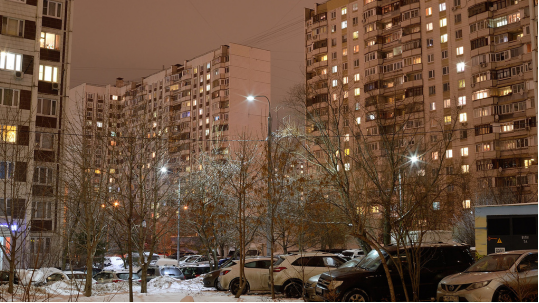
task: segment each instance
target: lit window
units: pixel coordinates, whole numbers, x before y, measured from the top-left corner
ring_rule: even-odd
[[[347,28],[347,21],[342,21],[341,24],[341,28],[343,29]]]
[[[426,30],[428,31],[432,31],[433,29],[433,23],[431,22],[432,23],[427,23],[426,26]]]
[[[104,127],[103,126],[103,122],[98,121],[97,123],[96,121],[96,126],[100,128]]]
[[[358,73],[357,72],[354,76],[354,81],[360,81],[360,74]]]
[[[347,48],[343,49],[343,56],[347,56],[347,49],[345,49]]]
[[[358,126],[361,122],[361,117],[356,117],[356,123]]]
[[[342,80],[343,84],[347,84],[348,82],[348,77],[343,77],[343,82]]]
[[[338,84],[338,80],[332,80],[332,87],[336,87]]]
[[[451,104],[451,100],[449,99],[445,99],[444,102],[444,108],[450,108]]]
[[[41,48],[43,48],[55,50],[59,50],[60,48],[60,35],[52,34],[54,33],[49,33],[41,32],[40,45]]]
[[[440,18],[440,27],[443,27],[447,26],[447,20],[446,18],[442,18],[441,20]]]
[[[359,35],[359,33],[360,32],[356,31],[354,32],[353,33],[353,39],[358,39]]]
[[[209,85],[208,83],[206,86],[206,91],[210,91],[211,87],[210,83]]]
[[[469,173],[469,165],[463,165],[461,166],[462,172],[463,173]]]
[[[446,11],[446,3],[444,2],[445,3],[440,3],[439,6],[439,10],[440,12],[445,11]]]
[[[432,160],[438,160],[438,152],[436,151],[434,152],[432,152],[431,155]]]
[[[464,72],[465,68],[465,63],[463,62],[459,62],[461,63],[457,63],[457,71],[458,73],[463,72]]]
[[[463,55],[464,51],[463,50],[463,46],[459,46],[461,47],[457,47],[456,50],[456,54],[459,55]]]
[[[345,156],[349,156],[350,154],[350,150],[351,149],[348,148],[344,149],[344,154]]]
[[[3,52],[0,52],[0,69],[12,70],[17,71],[21,71],[22,65],[22,55],[8,52],[1,51]]]
[[[463,157],[467,157],[468,155],[468,147],[462,147],[461,150],[461,156]]]
[[[470,209],[471,207],[471,200],[464,200],[463,203],[463,208],[466,209]]]
[[[432,7],[428,7],[427,9],[426,7],[426,16],[431,16],[432,14]]]
[[[1,135],[2,133],[1,139],[3,142],[14,143],[16,142],[16,134],[17,128],[16,126],[4,125],[0,125],[0,129]]]
[[[466,105],[466,96],[462,96],[458,97],[458,106],[461,106]]]
[[[445,34],[441,36],[441,43],[446,43],[448,39],[448,35],[446,34]]]
[[[344,140],[345,142],[349,142],[350,138],[350,134],[345,134]]]
[[[58,68],[56,67],[40,65],[39,68],[39,80],[42,81],[58,83]]]
[[[458,88],[465,88],[465,81],[464,79],[460,79],[459,81],[458,79]]]
[[[350,163],[345,163],[344,165],[345,171],[349,171],[350,169]]]
[[[341,14],[344,15],[348,14],[347,13],[347,7],[343,7],[341,10]]]
[[[356,53],[360,52],[359,51],[359,45],[355,45],[353,48],[353,52]]]
[[[451,116],[444,116],[444,123],[447,124],[451,124]]]
[[[327,55],[325,55],[321,57],[320,60],[323,61],[327,61]]]
[[[432,111],[436,110],[436,103],[435,102],[431,102],[430,105],[430,110]]]
[[[208,74],[206,76],[206,80],[210,80],[211,76],[212,75]]]
[[[440,202],[433,202],[433,210],[439,210],[440,208]]]
[[[447,150],[446,151],[446,158],[451,158],[453,157],[452,150],[453,149],[449,149]]]
[[[360,94],[360,88],[355,88],[354,90],[354,94],[355,96],[359,96]]]

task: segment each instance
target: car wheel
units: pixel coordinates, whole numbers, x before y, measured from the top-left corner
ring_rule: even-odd
[[[215,290],[221,291],[225,290],[222,288],[218,279],[215,279],[214,286],[217,289]]]
[[[509,289],[504,287],[497,290],[493,301],[498,302],[511,302],[518,301],[514,292]]]
[[[238,279],[234,279],[230,284],[229,288],[230,292],[234,295],[236,295],[240,288],[240,280]],[[244,288],[242,293],[243,295],[247,293],[248,291],[249,286],[248,283],[247,283]]]
[[[303,292],[302,290],[302,286],[300,283],[292,281],[293,282],[288,283],[284,288],[284,291],[285,297],[290,298],[299,298],[301,297]]]
[[[343,297],[343,301],[348,302],[365,302],[369,301],[368,295],[362,290],[358,289],[353,289],[345,294]]]

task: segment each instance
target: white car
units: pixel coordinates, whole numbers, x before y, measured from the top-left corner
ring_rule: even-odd
[[[364,256],[365,258],[365,254],[363,250],[361,249],[351,249],[349,250],[345,250],[341,253],[342,255],[351,259],[356,259],[357,257],[360,261]]]
[[[465,300],[470,301],[483,301],[487,302],[496,301],[518,301],[527,300],[531,298],[537,302],[538,272],[538,250],[520,250],[501,253],[491,254],[479,260],[464,272],[452,275],[446,277],[439,283],[437,293],[437,301],[450,301],[457,302]]]
[[[271,258],[257,258],[253,259],[247,259],[245,262],[244,271],[247,284],[244,289],[243,294],[247,293],[249,291],[268,291],[268,281],[269,269],[272,263]],[[238,262],[233,265],[222,269],[218,278],[219,283],[221,288],[225,290],[229,290],[232,294],[236,294],[240,287],[240,264]]]
[[[124,266],[124,262],[122,258],[120,257],[112,256],[114,257],[105,257],[104,260],[104,266],[107,267],[111,266],[114,267],[122,267]]]
[[[29,270],[19,270],[19,277],[21,284],[26,285],[31,284],[35,286],[42,286],[54,284],[55,282],[62,281],[68,281],[69,279],[66,274],[59,270],[55,268],[39,268],[41,269]]]
[[[63,272],[69,279],[71,281],[75,282],[77,285],[84,286],[86,282],[86,277],[87,277],[86,273],[85,273],[81,271],[63,271]],[[92,284],[96,284],[96,280],[92,279]]]
[[[311,253],[281,255],[278,260],[274,263],[274,279],[275,291],[284,293],[286,297],[300,298],[303,292],[304,283],[308,281],[313,276],[336,269],[340,266],[345,263],[345,260],[335,254],[319,252],[313,252]],[[269,277],[268,282],[269,285]]]
[[[195,260],[203,256],[199,255],[190,255],[188,256],[182,257],[178,262],[179,265],[181,265],[185,263],[193,263],[194,261]]]

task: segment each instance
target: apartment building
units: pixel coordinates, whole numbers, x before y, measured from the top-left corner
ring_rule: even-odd
[[[62,207],[57,194],[61,188],[59,160],[62,154],[60,139],[67,92],[69,85],[73,0],[0,0],[0,14],[2,21],[0,25],[0,115],[2,136],[1,140],[0,181],[0,206],[1,210],[0,223],[0,244],[10,248],[16,241],[18,246],[23,248],[17,260],[18,267],[33,266],[37,254],[44,261],[50,253],[59,253],[54,247],[61,247],[61,239],[57,235],[62,225]],[[1,255],[0,265],[6,266],[3,254]],[[57,266],[57,260],[49,265]]]
[[[371,150],[380,149],[376,137],[379,131],[375,119],[391,119],[406,112],[397,110],[400,102],[411,100],[416,103],[407,126],[428,137],[432,131],[454,127],[450,147],[446,153],[449,173],[458,170],[475,174],[479,188],[488,188],[506,196],[512,196],[511,202],[528,202],[537,199],[537,57],[536,23],[532,17],[537,15],[537,2],[508,0],[493,1],[473,0],[468,2],[461,0],[329,0],[305,11],[306,84],[314,93],[307,101],[308,110],[326,114],[327,103],[342,98],[355,124],[366,134],[373,135]],[[470,208],[477,197],[471,194],[462,201],[462,208]],[[342,95],[336,95],[331,89],[337,86],[344,87]],[[435,159],[440,155],[432,153],[423,157]]]
[[[173,174],[196,170],[194,159],[202,152],[226,154],[231,141],[236,140],[243,132],[253,139],[266,138],[268,106],[265,99],[250,102],[245,99],[250,95],[262,95],[271,98],[270,83],[270,55],[269,51],[231,43],[206,53],[143,78],[139,81],[125,82],[120,77],[114,85],[103,86],[88,84],[82,84],[70,90],[70,98],[72,105],[70,112],[73,118],[81,109],[87,116],[87,120],[103,124],[105,115],[98,116],[101,109],[96,107],[102,102],[102,109],[109,109],[111,104],[121,107],[121,113],[126,117],[135,119],[142,113],[150,113],[146,121],[151,127],[150,136],[160,135],[169,139],[170,162],[166,165]]]

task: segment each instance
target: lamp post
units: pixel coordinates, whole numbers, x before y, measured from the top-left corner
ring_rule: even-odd
[[[271,148],[272,136],[271,127],[272,123],[271,112],[271,104],[269,98],[266,96],[248,96],[247,100],[251,102],[255,100],[256,97],[262,97],[266,99],[268,103],[268,112],[267,135],[267,140],[268,144],[267,148],[267,158],[268,176],[267,183],[268,205],[269,227],[267,243],[267,255],[271,255],[270,256],[273,261],[273,209],[271,193],[271,188],[273,171],[271,157]],[[270,287],[272,298],[275,299],[274,285],[273,270],[273,262],[271,262],[270,267]]]
[[[267,140],[268,144],[267,157],[268,177],[267,181],[268,207],[268,213],[270,221],[270,227],[268,233],[267,250],[266,248],[267,254],[265,254],[270,256],[273,248],[272,238],[274,238],[270,234],[273,229],[272,211],[273,209],[271,201],[271,190],[270,188],[273,171],[271,163],[271,134],[272,136],[271,129],[272,120],[271,115],[271,105],[270,101],[268,97],[263,95],[259,96],[248,96],[247,100],[251,102],[255,101],[255,97],[261,97],[266,99],[268,104],[268,112],[267,135]]]
[[[180,254],[180,227],[181,209],[181,193],[180,188],[181,190],[181,184],[180,186],[181,181],[179,177],[178,179],[178,204],[177,231],[177,258],[178,264],[179,266]]]

